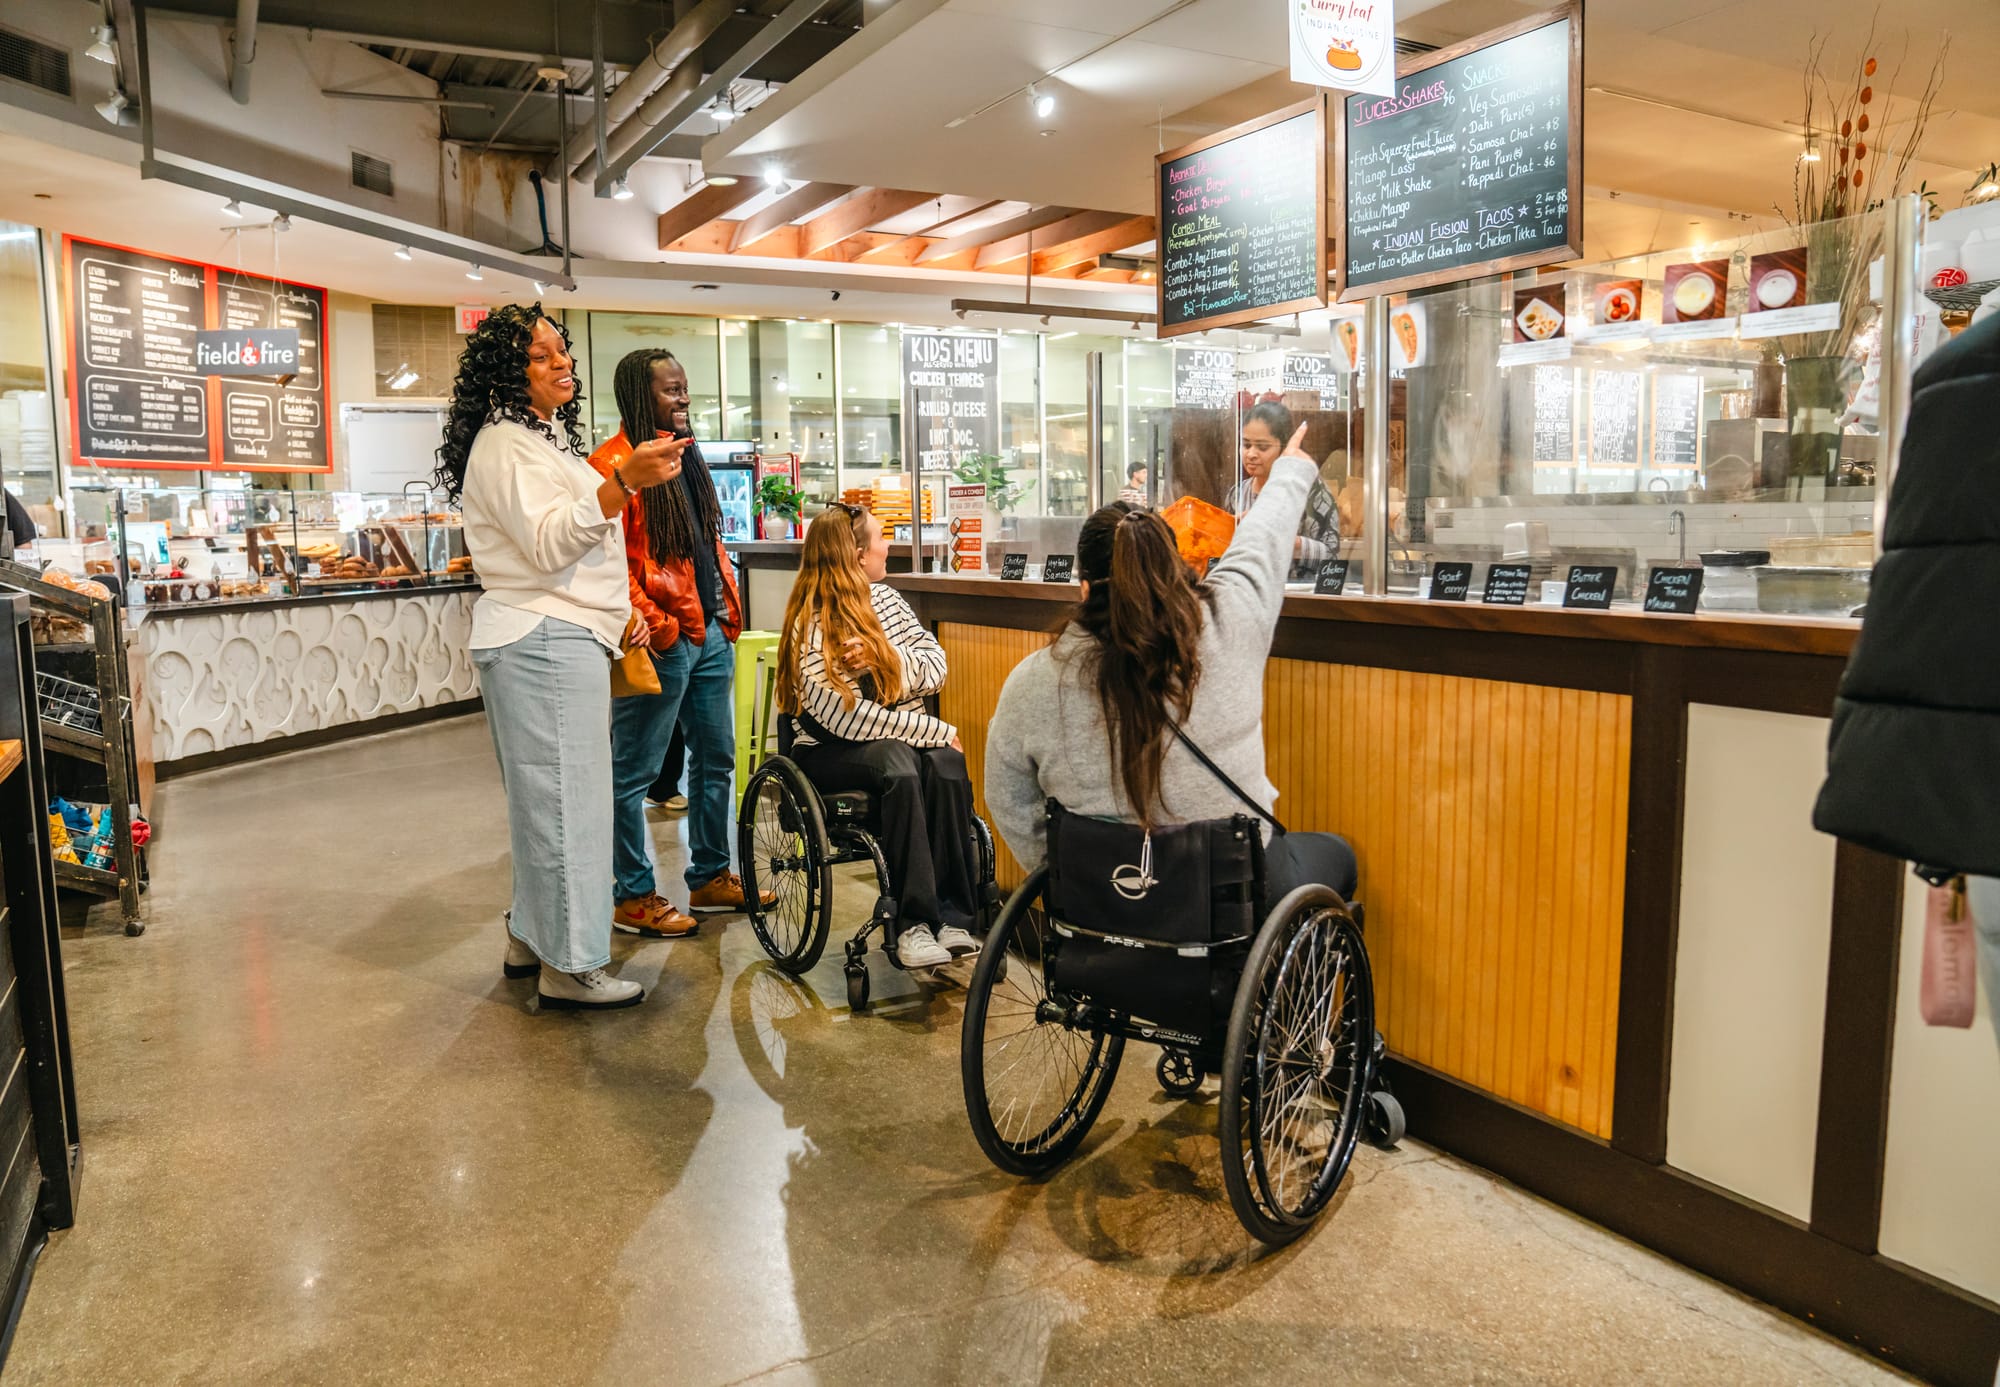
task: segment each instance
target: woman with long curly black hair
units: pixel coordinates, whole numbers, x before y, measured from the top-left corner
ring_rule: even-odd
[[[608,477],[638,448],[668,436],[683,446],[680,476],[642,490],[625,508],[624,533],[630,596],[636,617],[643,620],[662,692],[619,700],[612,711],[615,929],[648,937],[669,938],[692,933],[696,923],[661,896],[645,809],[646,792],[660,775],[677,722],[685,734],[688,764],[688,864],[685,876],[692,911],[738,911],[746,906],[741,878],[730,869],[731,776],[735,761],[732,645],[741,630],[741,605],[728,556],[722,547],[720,502],[687,420],[689,393],[684,367],[665,349],[640,349],[621,358],[612,380],[622,428],[591,455],[591,465]]]
[[[609,889],[611,775],[609,664],[632,620],[619,518],[630,495],[678,476],[682,442],[661,439],[634,451],[602,482],[581,456],[580,405],[568,335],[536,305],[496,309],[468,338],[453,386],[435,480],[447,495],[461,500],[466,544],[484,589],[474,611],[470,644],[507,795],[514,878],[504,970],[509,978],[535,975],[544,1009],[601,1009],[634,1005],[645,995],[639,985],[606,975],[612,908]]]

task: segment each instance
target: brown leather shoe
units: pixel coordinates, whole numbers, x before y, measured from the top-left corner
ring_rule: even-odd
[[[689,915],[680,912],[655,891],[643,897],[620,902],[616,906],[612,923],[614,930],[649,938],[668,939],[687,937],[698,933],[699,923]]]
[[[740,912],[747,908],[748,903],[741,877],[734,872],[720,872],[706,884],[691,893],[690,910],[694,912]],[[762,906],[768,908],[775,903],[775,892],[765,891],[760,893]]]

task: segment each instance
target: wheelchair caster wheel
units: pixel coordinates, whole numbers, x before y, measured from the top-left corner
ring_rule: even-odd
[[[1366,1117],[1366,1136],[1370,1144],[1380,1149],[1393,1149],[1407,1132],[1406,1118],[1399,1101],[1387,1090],[1375,1089],[1369,1093]]]
[[[869,975],[865,965],[850,964],[845,967],[848,1003],[850,1010],[855,1013],[865,1012],[868,1008],[870,991]]]
[[[1156,1076],[1163,1090],[1171,1097],[1182,1099],[1191,1097],[1199,1092],[1205,1075],[1201,1065],[1193,1055],[1183,1050],[1164,1049],[1156,1065]]]

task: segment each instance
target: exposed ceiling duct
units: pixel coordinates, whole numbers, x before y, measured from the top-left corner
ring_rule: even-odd
[[[734,0],[702,0],[659,41],[604,102],[606,148],[628,134],[626,126],[635,119],[649,130],[702,74],[700,61],[689,61],[735,11]],[[570,168],[572,178],[594,180],[604,167],[594,146]],[[599,189],[600,197],[608,191],[608,186]]]
[[[596,196],[607,196],[614,182],[624,176],[635,162],[651,153],[695,113],[806,24],[822,9],[827,0],[794,0],[718,64],[714,72],[703,75],[694,63],[684,62],[663,87],[642,103],[634,117],[611,134],[608,147],[609,165],[596,168],[593,173]]]
[[[231,45],[232,59],[229,85],[232,97],[240,105],[247,105],[250,99],[252,72],[255,56],[259,0],[237,0],[236,21]]]

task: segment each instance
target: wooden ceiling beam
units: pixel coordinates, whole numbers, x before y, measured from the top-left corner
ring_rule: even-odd
[[[909,211],[934,198],[932,193],[882,188],[870,188],[853,196],[846,201],[806,223],[801,237],[801,254],[809,258],[857,233]]]
[[[938,241],[918,257],[921,265],[971,250],[978,250],[1053,225],[1078,214],[1079,209],[1064,207],[1041,207],[994,225]]]
[[[658,245],[661,250],[677,249],[676,243],[709,223],[727,215],[759,194],[762,187],[751,179],[732,185],[708,184],[661,214],[658,221]]]
[[[1035,252],[1033,273],[1037,275],[1049,274],[1074,265],[1095,262],[1100,255],[1129,249],[1156,239],[1156,229],[1153,217],[1141,215],[1121,218],[1114,224]]]
[[[742,253],[779,230],[816,213],[854,191],[853,185],[817,182],[809,182],[774,201],[761,211],[740,223],[730,249],[732,253]]]
[[[1026,260],[1031,252],[1058,248],[1078,239],[1096,234],[1129,219],[1127,213],[1083,211],[1034,230],[1029,230],[983,247],[978,256],[978,268],[1000,268]]]

